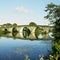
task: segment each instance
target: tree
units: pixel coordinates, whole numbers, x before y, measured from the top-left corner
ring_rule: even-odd
[[[1,26],[6,28],[7,27],[12,27],[12,24],[8,23],[4,24]]]
[[[54,38],[55,38],[52,46],[53,52],[54,56],[55,54],[55,59],[58,60],[58,59],[60,56],[60,5],[56,5],[52,3],[50,4],[48,4],[45,11],[48,13],[47,16],[44,17],[49,20],[51,24],[52,23],[54,25],[53,32]]]
[[[14,22],[13,27],[16,27],[18,25],[15,23]]]
[[[55,40],[59,41],[60,39],[60,5],[56,5],[52,3],[50,4],[48,4],[45,11],[48,12],[47,16],[44,17],[47,18],[50,22],[51,23],[55,24],[54,25],[53,33],[54,33]]]
[[[31,26],[37,26],[37,24],[33,22],[32,22],[28,25]]]
[[[8,23],[7,22],[6,27],[12,27],[12,24]]]

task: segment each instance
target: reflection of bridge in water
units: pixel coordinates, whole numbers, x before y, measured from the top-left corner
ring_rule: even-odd
[[[24,25],[20,26],[16,27],[16,28],[18,32],[15,36],[17,38],[25,39],[23,38],[25,38],[23,32],[24,28],[27,27],[30,31],[29,37],[28,35],[26,38],[27,39],[37,39],[35,32],[37,27],[35,26],[29,26],[25,25],[23,26]],[[47,31],[45,32],[49,33],[50,30],[51,32],[53,27],[49,26],[38,26],[44,30],[42,31]],[[9,33],[5,36],[12,37],[13,37],[12,31],[13,29],[13,27],[10,27],[6,29],[12,33]],[[52,38],[48,35],[50,34],[45,34],[47,35],[43,35],[45,36],[41,39],[50,39]]]

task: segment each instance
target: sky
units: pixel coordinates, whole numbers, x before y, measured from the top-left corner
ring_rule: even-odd
[[[17,23],[19,25],[26,25],[30,23],[30,22],[34,22],[39,25],[49,25],[49,21],[44,18],[45,15],[46,17],[46,12],[44,11],[46,6],[48,6],[46,5],[52,2],[55,4],[60,4],[60,0],[0,0],[0,26],[2,24],[9,23],[14,24],[12,23]]]

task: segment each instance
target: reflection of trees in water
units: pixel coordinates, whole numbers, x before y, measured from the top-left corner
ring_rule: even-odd
[[[17,34],[18,33],[12,33],[12,36],[15,38]]]

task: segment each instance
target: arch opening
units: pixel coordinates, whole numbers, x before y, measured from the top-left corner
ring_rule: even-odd
[[[23,34],[24,38],[28,38],[31,32],[30,31],[27,27],[24,27],[23,30]]]

